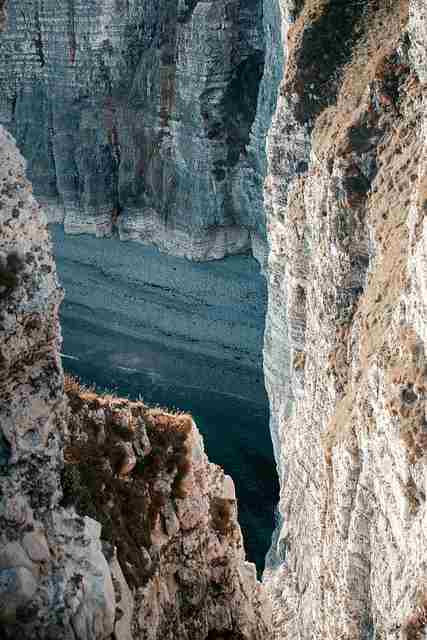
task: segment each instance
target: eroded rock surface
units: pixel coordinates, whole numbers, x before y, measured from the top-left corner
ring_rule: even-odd
[[[282,0],[287,59],[277,109],[269,139],[269,174],[266,195],[271,252],[269,266],[269,307],[265,347],[266,376],[273,412],[272,426],[278,454],[282,486],[280,508],[282,519],[273,566],[264,575],[273,600],[273,638],[368,638],[424,638],[427,618],[426,491],[426,240],[426,122],[425,85],[427,64],[425,3],[421,1],[344,2]]]
[[[1,312],[0,339],[1,369],[0,382],[0,626],[2,637],[85,639],[107,637],[112,632],[115,613],[115,597],[109,568],[101,549],[100,526],[92,520],[63,509],[60,504],[61,495],[60,474],[67,410],[63,392],[63,378],[58,349],[60,340],[58,309],[62,296],[57,284],[55,267],[44,217],[25,176],[25,166],[12,138],[1,128],[0,135],[0,230],[0,308]]]
[[[8,31],[0,41],[0,120],[14,135],[29,164],[29,176],[50,220],[63,222],[67,233],[94,233],[102,237],[117,229],[121,238],[137,240],[181,256],[203,261],[251,249],[262,263],[265,253],[265,231],[262,201],[262,184],[265,173],[265,137],[272,113],[280,68],[280,42],[278,4],[274,2],[227,0],[214,1],[148,0],[97,0],[89,3],[78,0],[9,1]]]

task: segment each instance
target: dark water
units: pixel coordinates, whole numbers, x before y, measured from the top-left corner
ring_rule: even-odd
[[[274,508],[278,501],[278,485],[268,425],[268,405],[261,368],[263,327],[266,301],[265,283],[253,258],[239,256],[213,263],[195,264],[185,260],[162,255],[152,249],[114,239],[102,240],[86,236],[66,237],[58,227],[52,230],[60,280],[65,290],[65,299],[61,309],[63,367],[84,382],[132,398],[140,397],[147,403],[191,412],[204,438],[206,451],[210,460],[222,466],[235,482],[239,508],[239,520],[243,531],[247,556],[261,572],[269,546],[274,523]]]

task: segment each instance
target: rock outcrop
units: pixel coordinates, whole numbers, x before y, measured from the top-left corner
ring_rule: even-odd
[[[256,577],[255,565],[245,562],[242,537],[237,521],[236,498],[233,481],[217,466],[209,463],[203,449],[202,439],[190,415],[168,413],[158,409],[149,409],[142,403],[96,394],[67,379],[66,386],[71,406],[70,434],[65,451],[64,500],[82,513],[88,513],[103,524],[104,549],[117,548],[117,557],[111,556],[118,614],[116,625],[123,626],[125,615],[130,622],[126,637],[154,640],[179,638],[183,640],[227,637],[234,640],[268,638],[269,608]],[[116,637],[121,638],[120,631],[116,628]]]
[[[269,637],[268,609],[253,566],[245,562],[241,535],[236,518],[236,505],[233,482],[219,468],[207,462],[200,436],[190,417],[146,410],[141,404],[105,399],[69,387],[70,402],[65,398],[63,375],[59,356],[60,336],[58,309],[62,296],[58,286],[45,219],[25,176],[25,166],[11,136],[0,129],[0,360],[0,635],[6,638],[93,640],[114,637],[118,640],[145,638],[214,638],[259,639]],[[64,468],[64,443],[67,463]]]
[[[45,207],[50,220],[63,222],[67,233],[94,233],[102,237],[117,229],[121,239],[131,239],[155,245],[163,250],[197,260],[211,259],[252,249],[262,263],[265,253],[265,230],[262,201],[262,185],[265,172],[265,137],[271,118],[280,71],[280,42],[278,2],[254,2],[181,0],[99,0],[89,3],[78,0],[9,0],[9,28],[0,41],[0,122],[15,135],[20,149],[29,162],[29,175],[40,203]]]
[[[267,222],[271,252],[269,264],[269,306],[265,346],[265,370],[273,414],[272,426],[281,477],[281,524],[273,561],[265,576],[273,601],[274,638],[347,638],[424,638],[427,618],[426,493],[426,299],[426,76],[427,72],[426,9],[423,0],[370,2],[322,0],[281,1],[287,59],[277,109],[269,138],[269,175],[266,185]]]

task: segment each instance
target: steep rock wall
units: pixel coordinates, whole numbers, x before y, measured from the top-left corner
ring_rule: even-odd
[[[58,308],[61,298],[44,218],[25,177],[25,166],[12,138],[2,129],[0,133],[1,198],[0,221],[1,234],[0,297],[1,314],[0,443],[0,628],[3,636],[10,637],[70,638],[107,637],[113,630],[115,605],[113,585],[107,562],[101,551],[98,523],[61,508],[60,474],[66,417],[62,370],[58,350],[60,339]],[[76,588],[76,576],[84,577],[80,588]]]
[[[427,64],[425,3],[421,1],[372,2],[300,1],[281,0],[287,61],[268,146],[269,174],[266,187],[267,221],[271,251],[269,265],[269,306],[265,346],[266,377],[273,413],[272,425],[281,477],[280,524],[274,565],[264,574],[274,603],[274,638],[424,638],[427,615],[425,519],[426,455],[426,227],[426,122],[425,85]]]
[[[159,2],[103,0],[88,3],[77,0],[9,1],[9,29],[0,42],[0,122],[12,132],[29,163],[29,175],[39,199],[53,221],[63,222],[66,232],[110,235],[115,228],[123,240],[131,239],[158,246],[162,250],[198,260],[217,258],[251,249],[262,263],[265,253],[265,231],[262,200],[262,184],[265,173],[264,139],[271,118],[280,69],[280,45],[277,2],[244,2],[240,0],[214,2],[165,0]]]
[[[32,194],[31,186],[25,176],[25,164],[10,135],[0,128],[0,578],[0,636],[6,638],[93,640],[114,637],[118,640],[173,638],[179,629],[180,638],[222,638],[260,640],[269,636],[269,611],[256,576],[255,567],[245,562],[232,480],[206,458],[199,433],[189,416],[173,416],[115,399],[98,398],[94,393],[83,395],[71,385],[69,403],[66,399],[59,350],[61,339],[57,313],[61,298],[44,215]],[[66,465],[64,470],[64,445],[66,441]],[[93,517],[103,517],[102,526]]]

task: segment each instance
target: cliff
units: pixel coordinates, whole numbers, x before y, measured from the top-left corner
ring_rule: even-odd
[[[233,481],[207,460],[199,434],[190,416],[150,410],[142,404],[94,394],[68,380],[66,398],[59,354],[61,337],[57,312],[62,296],[58,287],[44,215],[33,196],[22,159],[10,135],[0,130],[1,233],[0,276],[1,331],[0,424],[1,501],[0,506],[0,633],[6,638],[90,640],[112,637],[121,640],[132,638],[210,638],[259,639],[268,637],[269,609],[256,578],[255,567],[245,562],[241,534],[236,518],[236,504]]]
[[[101,237],[116,231],[122,240],[137,240],[199,261],[252,250],[262,263],[266,250],[261,186],[266,172],[265,137],[271,118],[280,71],[280,21],[277,1],[243,3],[239,0],[207,2],[196,0],[173,1],[97,0],[89,3],[76,0],[9,0],[8,29],[0,41],[0,121],[16,138],[19,148],[28,161],[29,177],[50,221],[63,222],[66,233],[93,233]]]
[[[60,338],[58,308],[62,296],[58,288],[46,225],[26,179],[24,163],[11,137],[1,129],[1,294],[1,434],[0,621],[3,635],[14,638],[18,632],[25,637],[52,637],[55,633],[65,638],[75,638],[73,629],[89,629],[105,635],[112,632],[114,617],[114,591],[107,563],[101,551],[98,525],[94,521],[77,517],[75,513],[61,508],[60,472],[67,412],[63,391],[63,379],[58,349]],[[84,590],[77,591],[73,583],[79,575],[84,575]],[[14,626],[18,618],[19,628]]]
[[[281,1],[287,60],[268,144],[269,174],[266,184],[267,225],[271,250],[269,264],[269,305],[265,345],[265,372],[273,413],[272,426],[281,477],[281,524],[271,566],[264,576],[274,604],[274,638],[425,638],[427,615],[425,520],[426,516],[426,240],[426,131],[427,15],[424,1],[367,2],[323,0]]]
[[[105,553],[113,557],[112,572],[117,601],[116,636],[147,639],[174,638],[220,638],[224,635],[232,639],[268,637],[268,609],[256,577],[255,566],[244,561],[243,540],[237,521],[236,498],[233,481],[217,466],[209,463],[203,449],[202,440],[190,415],[148,408],[141,402],[132,402],[106,395],[100,396],[67,378],[66,388],[71,407],[68,442],[65,450],[64,501],[100,521]],[[134,597],[129,595],[129,587],[133,588]],[[130,626],[125,635],[123,626]]]

